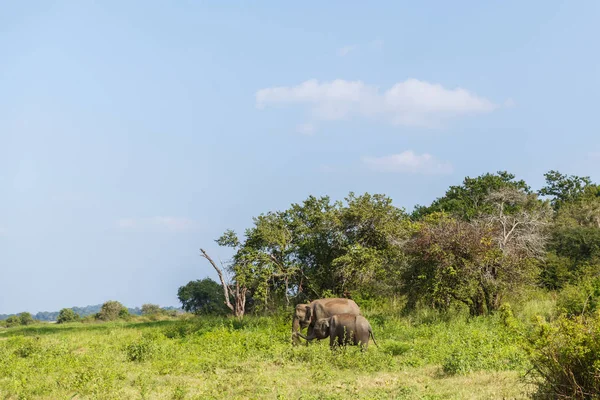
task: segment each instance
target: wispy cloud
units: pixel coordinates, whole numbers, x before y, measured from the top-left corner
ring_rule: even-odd
[[[416,79],[411,79],[397,83],[383,92],[377,86],[365,84],[361,81],[348,81],[340,79],[329,82],[322,82],[312,79],[295,86],[287,86],[267,88],[256,91],[256,107],[262,109],[268,106],[285,105],[304,105],[309,107],[314,118],[322,120],[342,120],[359,117],[384,121],[397,126],[412,126],[437,127],[450,119],[462,116],[486,113],[495,110],[498,106],[489,100],[474,94],[463,88],[448,89],[439,84],[434,84]]]
[[[420,154],[415,154],[412,150],[408,150],[398,154],[379,157],[363,157],[362,160],[366,166],[373,170],[383,172],[389,172],[432,175],[441,174],[447,174],[452,173],[453,169],[451,164],[437,159],[433,156],[427,153]]]
[[[122,218],[117,221],[117,225],[120,229],[127,230],[158,231],[183,232],[192,230],[196,225],[194,221],[190,219],[168,216],[154,216],[156,217],[142,218]]]
[[[296,127],[296,132],[297,132],[304,135],[312,135],[316,132],[316,128],[313,124],[309,123],[303,123],[305,124],[301,124]]]

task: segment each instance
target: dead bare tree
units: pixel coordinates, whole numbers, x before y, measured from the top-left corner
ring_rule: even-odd
[[[476,219],[473,223],[486,228],[500,251],[499,256],[491,258],[481,269],[480,283],[485,295],[488,310],[497,309],[500,299],[500,285],[506,289],[514,288],[519,284],[530,278],[532,261],[539,259],[544,255],[547,238],[547,228],[552,218],[552,210],[549,204],[540,202],[535,194],[528,194],[510,186],[490,193],[484,201],[493,206],[494,212]]]
[[[245,309],[246,297],[248,289],[244,286],[241,286],[239,282],[236,281],[234,286],[232,287],[226,282],[222,271],[204,249],[200,248],[201,256],[208,260],[216,271],[218,275],[223,288],[225,300],[224,302],[237,318],[243,318]],[[231,303],[230,296],[233,296],[234,304]]]

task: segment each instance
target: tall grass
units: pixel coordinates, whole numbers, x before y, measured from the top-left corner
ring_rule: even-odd
[[[327,341],[293,347],[290,340],[291,322],[289,315],[265,317],[250,316],[241,321],[230,318],[203,317],[149,322],[115,322],[100,324],[37,325],[0,330],[0,398],[13,399],[44,398],[48,399],[69,398],[120,399],[299,398],[305,399],[346,398],[470,398],[519,397],[525,389],[517,377],[529,368],[525,354],[498,317],[470,318],[458,311],[452,317],[424,309],[409,316],[401,316],[395,305],[389,305],[366,307],[365,313],[372,325],[380,348],[371,345],[365,354],[353,346],[336,352],[330,351]]]

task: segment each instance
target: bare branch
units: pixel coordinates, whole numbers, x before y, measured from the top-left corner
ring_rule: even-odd
[[[229,289],[224,279],[222,271],[215,263],[212,259],[206,252],[205,250],[201,248],[200,250],[202,254],[200,255],[205,258],[206,258],[217,272],[219,276],[219,278],[223,287],[225,299],[225,302],[224,302],[231,311],[235,312],[234,306],[231,303],[229,299]]]

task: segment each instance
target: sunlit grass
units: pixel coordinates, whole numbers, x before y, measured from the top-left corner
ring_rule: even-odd
[[[371,344],[366,354],[353,347],[331,353],[327,341],[316,342],[308,346],[292,347],[290,343],[291,321],[283,317],[248,317],[241,321],[225,318],[195,318],[187,320],[93,324],[37,325],[0,330],[0,398],[11,399],[43,398],[146,399],[220,399],[224,398],[309,399],[367,398],[371,399],[524,398],[527,389],[519,378],[528,366],[524,355],[498,318],[454,318],[448,321],[431,317],[401,317],[387,312],[378,314],[372,311],[367,316],[372,323],[379,348]]]

